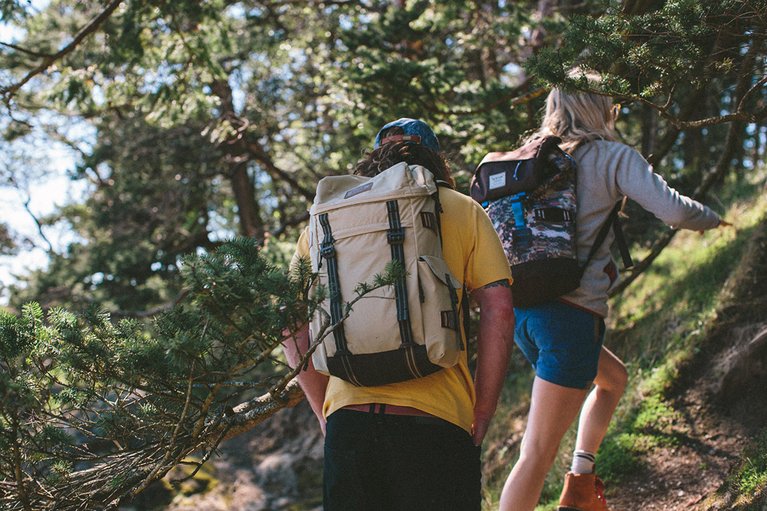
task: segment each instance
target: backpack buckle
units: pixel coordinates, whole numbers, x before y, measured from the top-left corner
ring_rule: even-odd
[[[331,243],[322,243],[320,247],[320,254],[324,259],[334,258],[336,254],[335,246]]]
[[[404,242],[405,234],[403,227],[398,229],[390,229],[387,233],[387,240],[389,244],[401,244]]]

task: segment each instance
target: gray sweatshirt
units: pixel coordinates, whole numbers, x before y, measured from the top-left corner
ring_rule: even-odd
[[[669,187],[662,177],[654,173],[652,167],[637,151],[619,142],[597,141],[579,147],[573,155],[578,164],[577,189],[577,250],[579,262],[584,263],[599,231],[616,202],[625,195],[672,227],[699,230],[712,229],[720,223],[720,217],[709,208]],[[604,317],[608,312],[607,298],[608,291],[617,281],[616,266],[612,259],[609,248],[615,237],[611,229],[606,239],[594,256],[586,269],[578,289],[562,297],[564,301],[588,310]]]

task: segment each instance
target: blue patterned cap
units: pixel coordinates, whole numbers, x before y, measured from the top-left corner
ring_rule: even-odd
[[[374,149],[377,149],[386,143],[404,141],[416,144],[420,144],[436,152],[440,152],[440,146],[437,137],[426,123],[420,120],[409,118],[401,118],[385,125],[378,133],[375,139],[374,145]],[[386,132],[392,128],[400,128],[402,132],[381,137]]]

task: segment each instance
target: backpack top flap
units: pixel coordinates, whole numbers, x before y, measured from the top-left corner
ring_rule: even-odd
[[[309,213],[313,215],[330,210],[351,205],[385,200],[398,197],[431,195],[437,192],[437,186],[430,171],[420,165],[408,166],[405,162],[401,162],[372,177],[367,177],[351,175],[341,176],[328,176],[319,181],[314,202]]]
[[[551,152],[559,151],[558,145],[561,141],[559,137],[550,136],[538,139],[513,151],[488,153],[479,164],[472,179],[470,187],[470,193],[473,199],[480,203],[523,192],[529,192],[540,186],[548,177],[547,172],[548,156]]]

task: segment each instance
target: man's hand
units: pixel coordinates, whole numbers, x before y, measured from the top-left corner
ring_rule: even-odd
[[[325,436],[326,426],[323,410],[326,389],[329,378],[315,370],[313,364],[309,358],[307,369],[298,373],[297,379],[310,405],[318,420],[323,436]],[[283,348],[289,365],[294,368],[303,361],[302,357],[309,350],[309,336],[308,325],[305,325],[292,334],[288,332],[284,332]]]
[[[475,409],[474,420],[472,427],[472,435],[474,446],[480,446],[487,432],[491,418],[492,418],[492,414],[488,415],[478,414]]]

